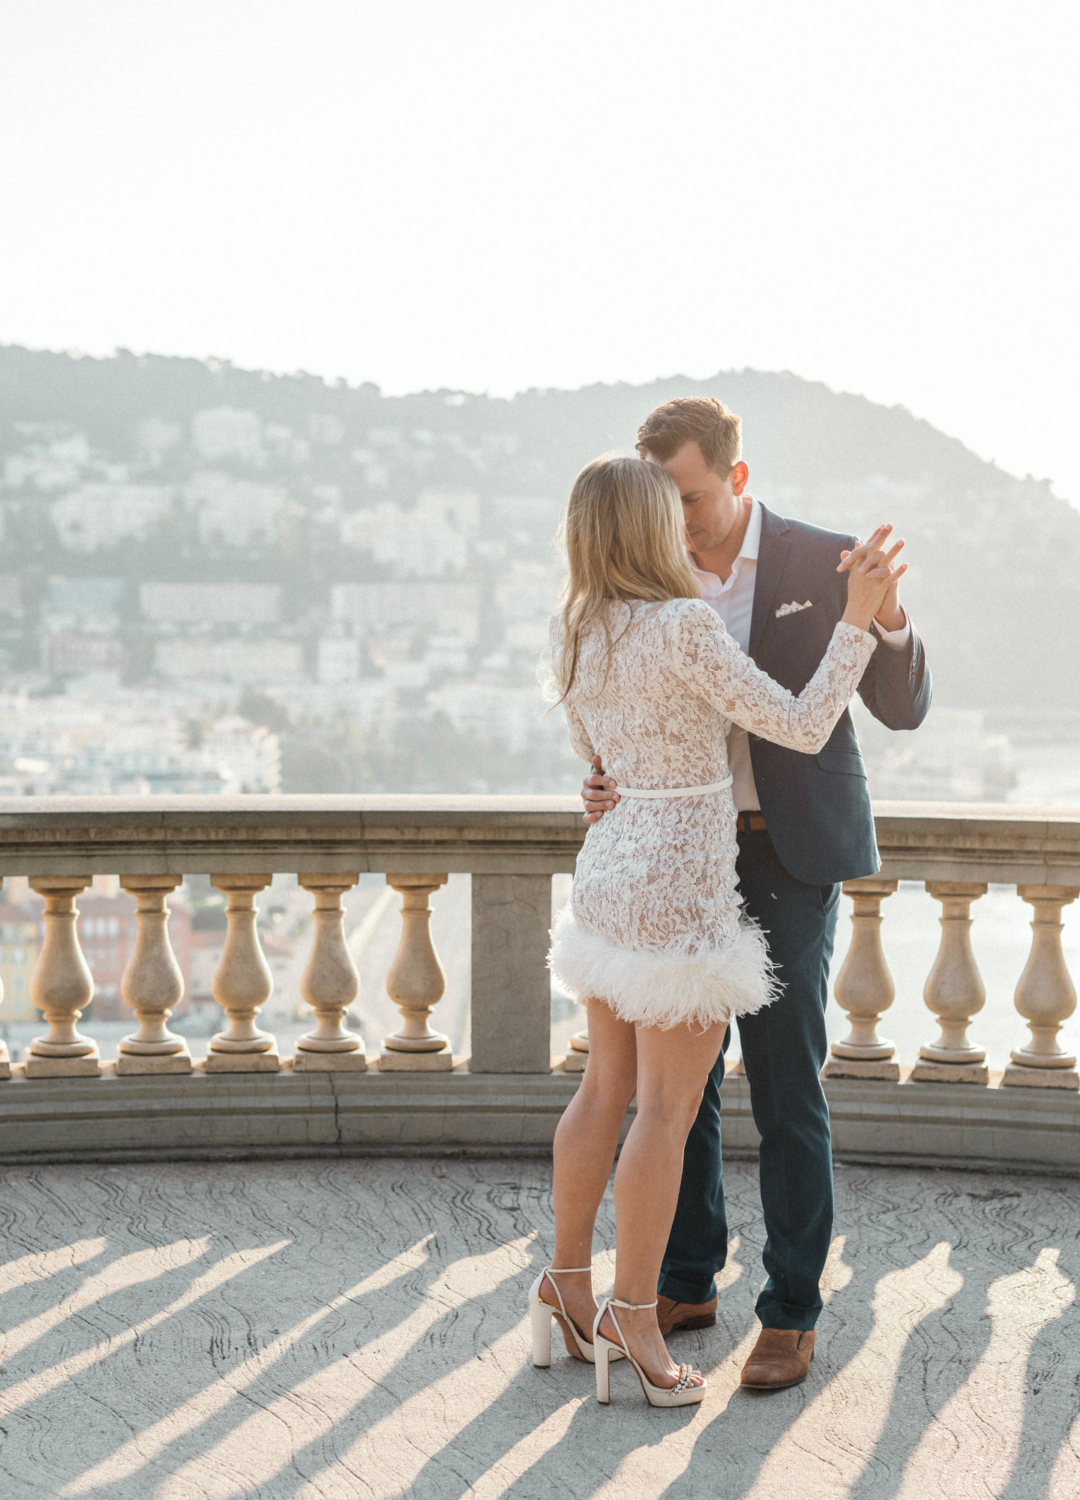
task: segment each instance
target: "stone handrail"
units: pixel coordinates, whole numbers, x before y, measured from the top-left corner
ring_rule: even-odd
[[[26,1077],[92,1076],[102,1070],[97,1044],[77,1027],[94,985],[76,933],[77,898],[96,874],[116,875],[138,901],[138,938],[121,988],[138,1027],[119,1044],[115,1071],[120,1075],[191,1071],[186,1043],[166,1025],[181,991],[167,932],[167,896],[185,874],[206,874],[227,897],[227,936],[212,988],[225,1024],[209,1045],[206,1073],[277,1072],[282,1066],[275,1039],[257,1025],[272,984],[255,923],[258,895],[276,873],[294,873],[313,899],[314,940],[300,990],[313,1011],[313,1028],[297,1045],[291,1068],[298,1072],[362,1071],[368,1066],[360,1039],[343,1022],[356,994],[356,972],[342,935],[342,897],[362,872],[381,872],[402,898],[403,936],[386,985],[402,1014],[401,1029],[385,1039],[378,1067],[391,1072],[449,1071],[454,1066],[446,1039],[429,1024],[445,982],[427,930],[430,904],[451,872],[472,875],[472,1073],[541,1074],[551,1070],[549,977],[544,966],[553,874],[572,871],[585,831],[576,797],[251,796],[238,798],[57,798],[0,800],[0,876],[25,875],[45,901],[45,938],[30,990],[49,1027],[27,1048]],[[900,1077],[894,1048],[876,1030],[895,993],[880,935],[881,908],[901,880],[920,880],[942,904],[942,944],[924,994],[941,1034],[920,1049],[915,1078],[986,1083],[985,1054],[967,1036],[968,1023],[983,1001],[982,983],[967,938],[971,906],[992,882],[1012,884],[1035,911],[1033,950],[1017,988],[1016,1007],[1030,1028],[1003,1081],[1037,1087],[1076,1088],[1076,1062],[1057,1046],[1056,1035],[1076,1001],[1060,951],[1060,911],[1080,893],[1080,812],[1001,805],[878,804],[875,813],[883,866],[878,875],[844,887],[855,903],[854,937],[835,987],[852,1031],[833,1047],[826,1074],[886,1082]],[[584,1032],[574,1040],[566,1071],[581,1070],[588,1045]]]

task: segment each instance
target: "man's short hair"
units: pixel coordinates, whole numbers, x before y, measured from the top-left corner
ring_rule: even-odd
[[[637,452],[663,462],[670,458],[687,442],[696,441],[707,466],[725,478],[741,456],[741,419],[716,398],[685,397],[674,399],[653,411],[638,430]]]

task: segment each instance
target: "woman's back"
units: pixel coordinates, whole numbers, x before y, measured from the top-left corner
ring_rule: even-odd
[[[649,789],[706,784],[721,780],[727,773],[724,714],[686,679],[686,653],[696,629],[723,634],[723,624],[701,600],[675,599],[659,603],[614,601],[607,610],[612,649],[599,623],[582,636],[574,681],[565,701],[574,750],[585,759],[601,754],[607,773],[623,784]],[[557,617],[552,623],[553,654],[559,650],[560,629]]]

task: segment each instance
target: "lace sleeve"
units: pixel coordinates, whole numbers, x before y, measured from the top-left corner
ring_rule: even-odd
[[[730,720],[751,732],[790,749],[814,755],[824,747],[836,723],[851,698],[876,645],[876,637],[853,626],[838,622],[827,650],[812,679],[797,698],[756,666],[727,632],[720,618],[706,605],[681,612],[671,631],[671,652],[675,673]]]
[[[591,762],[596,753],[591,743],[583,721],[575,706],[568,700],[564,700],[563,705],[566,715],[571,746],[575,754],[583,760]]]

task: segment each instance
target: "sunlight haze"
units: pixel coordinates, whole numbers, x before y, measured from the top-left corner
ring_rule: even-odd
[[[1013,472],[1051,478],[1058,493],[1080,502],[1077,408],[1076,8],[1065,3],[749,4],[458,0],[457,4],[161,0],[4,0],[0,5],[0,188],[0,341],[42,348],[216,355],[241,365],[374,382],[390,393],[444,387],[497,393],[743,368],[784,370],[911,410]]]

